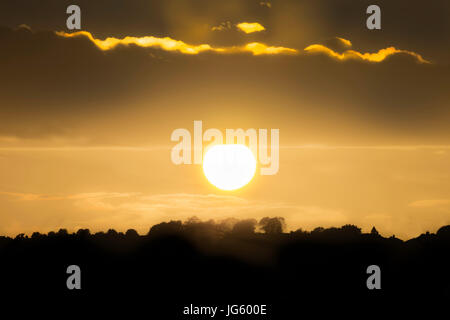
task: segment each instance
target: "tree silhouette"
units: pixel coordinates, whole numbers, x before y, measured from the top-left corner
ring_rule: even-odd
[[[375,227],[374,225],[373,228],[371,230],[371,235],[373,235],[378,236],[379,234],[379,233]]]
[[[88,229],[79,229],[76,234],[78,237],[86,239],[92,234],[90,234],[90,230]]]
[[[126,237],[132,239],[136,239],[140,236],[139,235],[136,230],[132,229],[128,229],[125,234]]]
[[[61,228],[57,233],[57,236],[64,237],[65,237],[69,234],[68,233],[67,229],[65,229]]]
[[[450,225],[447,226],[444,226],[438,229],[437,234],[437,236],[444,238],[450,239]]]
[[[341,227],[341,231],[348,235],[360,235],[361,233],[361,228],[358,228],[357,226],[349,224],[348,224]]]
[[[151,227],[148,234],[151,235],[165,235],[178,234],[182,232],[183,230],[183,226],[181,221],[171,221],[169,222],[163,222],[159,224],[155,225]]]
[[[254,234],[257,223],[258,222],[254,219],[247,219],[249,220],[245,220],[239,221],[233,226],[232,231],[233,234],[248,235]]]
[[[285,227],[285,222],[284,218],[280,217],[272,217],[274,218],[265,217],[260,220],[259,225],[262,230],[264,230],[266,234],[281,234],[283,231]]]

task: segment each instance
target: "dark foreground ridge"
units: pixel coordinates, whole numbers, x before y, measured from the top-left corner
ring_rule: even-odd
[[[153,226],[147,235],[139,235],[134,229],[121,234],[113,230],[92,234],[86,228],[70,235],[65,229],[45,235],[36,233],[29,237],[20,235],[15,238],[0,237],[0,289],[15,302],[20,301],[23,306],[35,302],[52,310],[63,308],[86,312],[88,305],[91,313],[95,310],[104,314],[111,314],[120,309],[131,313],[145,311],[149,319],[205,319],[211,316],[184,317],[182,307],[192,305],[221,305],[225,308],[229,304],[264,304],[268,306],[270,317],[238,316],[228,319],[294,319],[310,313],[325,314],[347,314],[347,318],[356,317],[361,309],[384,312],[392,307],[404,313],[413,313],[417,307],[436,308],[450,302],[450,226],[441,227],[436,234],[427,233],[405,242],[394,237],[384,238],[373,228],[371,233],[363,234],[357,226],[349,225],[338,228],[317,228],[311,232],[297,231],[283,234],[283,218],[265,218],[259,222],[247,220],[219,223],[191,220],[186,222],[174,221]],[[68,290],[66,284],[68,276],[66,270],[69,265],[78,265],[81,269],[81,290]],[[381,290],[368,290],[366,283],[368,276],[366,268],[375,264],[381,268]],[[3,298],[4,306],[9,301]]]

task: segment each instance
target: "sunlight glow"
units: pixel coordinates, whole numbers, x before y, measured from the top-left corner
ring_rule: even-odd
[[[228,144],[226,145],[216,145],[207,150],[203,160],[203,170],[205,175],[209,182],[218,188],[224,190],[235,190],[240,188],[249,183],[255,174],[256,168],[256,161],[254,156],[250,149],[244,145],[232,144]]]

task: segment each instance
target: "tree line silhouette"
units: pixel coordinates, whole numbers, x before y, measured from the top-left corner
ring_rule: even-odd
[[[405,242],[393,236],[383,238],[374,227],[369,234],[354,225],[328,228],[318,227],[311,231],[298,230],[285,233],[286,224],[282,217],[266,217],[258,221],[253,219],[230,219],[218,222],[192,218],[186,221],[169,221],[152,226],[147,234],[141,235],[133,229],[121,233],[111,229],[106,232],[91,233],[89,229],[81,229],[73,233],[63,229],[45,234],[36,232],[29,236],[20,234],[15,237],[0,237],[0,289],[11,294],[20,294],[24,301],[56,301],[58,306],[70,305],[75,302],[83,308],[87,305],[111,312],[111,302],[128,309],[131,304],[135,311],[151,304],[151,313],[157,319],[184,319],[181,313],[182,307],[191,303],[212,304],[252,303],[268,305],[273,319],[284,319],[298,313],[299,302],[302,306],[302,312],[338,312],[340,306],[351,304],[353,309],[377,306],[382,309],[407,305],[446,302],[450,297],[450,226],[443,226],[435,234],[428,232]],[[66,286],[68,265],[78,265],[81,270],[81,290],[68,290]],[[381,270],[381,290],[368,290],[366,285],[368,265],[378,265]]]

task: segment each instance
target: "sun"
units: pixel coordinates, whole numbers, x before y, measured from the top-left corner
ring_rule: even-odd
[[[234,144],[226,144],[224,145],[216,145],[208,149],[203,159],[203,171],[208,181],[219,189],[229,191],[238,189],[249,183],[255,174],[256,168],[256,161],[254,156],[250,149],[244,145]]]

